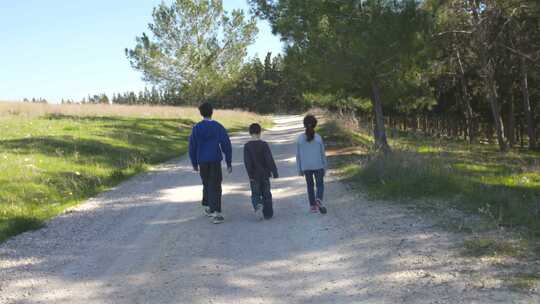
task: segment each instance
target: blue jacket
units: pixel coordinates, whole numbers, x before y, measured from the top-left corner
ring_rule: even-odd
[[[224,127],[219,123],[215,121],[206,119],[194,125],[189,141],[189,155],[193,166],[195,167],[202,163],[219,162],[223,160],[222,154],[225,154],[227,166],[230,167],[232,160],[232,149],[230,139]]]

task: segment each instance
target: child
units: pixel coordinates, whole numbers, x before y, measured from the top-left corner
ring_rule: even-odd
[[[203,185],[203,195],[202,204],[204,208],[204,212],[207,216],[211,217],[214,224],[222,223],[225,220],[221,214],[222,185],[222,173],[221,162],[223,158],[222,154],[225,154],[225,158],[229,175],[232,171],[232,149],[230,140],[226,130],[220,123],[212,120],[213,110],[212,104],[205,103],[198,107],[203,120],[194,126],[189,141],[189,154],[194,170],[200,172]]]
[[[307,188],[310,207],[310,211],[314,213],[319,212],[326,215],[327,209],[323,206],[324,186],[324,178],[327,166],[324,143],[320,135],[315,133],[315,128],[317,125],[317,119],[312,115],[307,115],[304,119],[305,134],[300,135],[297,142],[297,154],[296,158],[299,175],[305,177],[307,184]],[[315,183],[316,185],[316,194],[315,191]]]
[[[250,179],[250,183],[252,194],[252,202],[256,216],[259,220],[272,218],[273,212],[271,188],[269,179],[272,175],[274,178],[278,178],[278,171],[270,149],[267,142],[261,140],[261,126],[256,123],[249,126],[249,132],[252,138],[244,147],[244,161],[247,173]]]

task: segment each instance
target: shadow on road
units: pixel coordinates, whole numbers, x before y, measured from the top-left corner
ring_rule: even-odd
[[[234,173],[225,177],[223,205],[226,223],[214,226],[202,215],[199,203],[201,194],[200,180],[186,160],[171,162],[150,173],[139,176],[102,195],[76,211],[53,220],[49,227],[8,241],[0,247],[0,271],[12,280],[1,289],[12,295],[31,294],[20,303],[319,303],[433,303],[434,299],[452,300],[456,296],[461,297],[454,303],[469,303],[465,292],[473,288],[460,280],[460,273],[453,268],[453,256],[441,256],[433,244],[451,246],[451,239],[447,239],[429,226],[421,226],[413,216],[381,207],[349,194],[338,181],[332,180],[327,184],[329,213],[326,217],[308,212],[303,179],[297,176],[294,158],[295,140],[301,130],[297,118],[283,121],[276,129],[264,134],[271,144],[282,178],[273,181],[275,219],[261,222],[255,220],[249,200],[250,192],[240,157],[242,145],[249,138],[245,133],[234,138]],[[490,303],[500,300],[498,292],[486,294],[480,303]],[[15,243],[26,250],[14,252],[11,248]]]

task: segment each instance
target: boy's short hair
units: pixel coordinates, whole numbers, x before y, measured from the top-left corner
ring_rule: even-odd
[[[202,117],[203,116],[204,118],[208,118],[212,117],[213,113],[213,107],[210,103],[206,102],[199,106],[199,110]]]
[[[250,135],[260,135],[262,130],[261,126],[257,123],[254,123],[249,126],[249,131]]]

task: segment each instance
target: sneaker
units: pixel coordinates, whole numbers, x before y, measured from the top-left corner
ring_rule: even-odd
[[[213,217],[213,213],[211,212],[209,207],[205,207],[203,210],[203,214],[208,217]]]
[[[327,212],[327,210],[325,206],[323,206],[322,201],[318,199],[317,198],[315,205],[316,203],[317,208],[320,212],[322,214],[326,214]]]
[[[263,212],[263,206],[260,204],[258,204],[255,210],[255,215],[258,220],[263,220],[264,217]]]
[[[313,213],[317,213],[318,211],[318,209],[316,205],[311,205],[310,208],[310,212]]]
[[[213,218],[212,222],[215,224],[219,224],[224,222],[224,218],[221,214],[221,213],[216,212],[213,214]]]

